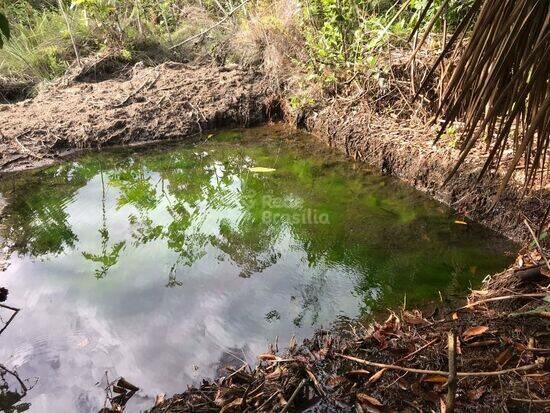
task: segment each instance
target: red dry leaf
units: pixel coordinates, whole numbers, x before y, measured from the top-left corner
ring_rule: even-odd
[[[468,329],[462,334],[465,339],[484,334],[486,332],[490,329],[486,326],[476,326]]]
[[[375,398],[364,393],[357,393],[356,395],[357,399],[361,402],[365,402],[378,407],[383,406],[383,404]]]

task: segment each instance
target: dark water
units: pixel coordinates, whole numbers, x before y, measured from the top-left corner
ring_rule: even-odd
[[[368,316],[378,309],[402,304],[405,294],[409,305],[459,293],[480,282],[484,275],[501,269],[511,261],[505,254],[515,246],[477,225],[457,225],[453,212],[390,178],[381,177],[326,150],[306,136],[286,133],[275,127],[216,134],[202,144],[109,151],[85,155],[77,160],[39,171],[1,179],[0,192],[7,203],[1,235],[7,240],[12,259],[9,269],[0,275],[0,284],[10,289],[9,304],[24,309],[1,337],[0,362],[17,369],[22,378],[38,381],[25,399],[36,412],[93,412],[103,405],[104,393],[98,385],[107,369],[110,377],[122,375],[143,389],[134,399],[130,412],[152,404],[156,393],[180,391],[203,376],[212,376],[225,362],[251,361],[279,336],[279,343],[287,343],[294,333],[299,339],[341,317]],[[250,167],[275,168],[270,172],[253,172]]]

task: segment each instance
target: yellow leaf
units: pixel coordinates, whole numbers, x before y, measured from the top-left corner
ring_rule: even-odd
[[[262,167],[251,167],[248,169],[252,172],[265,173],[273,172],[277,169]]]
[[[468,225],[467,222],[459,220],[455,220],[454,222],[455,224],[464,225]]]
[[[438,375],[430,375],[428,376],[421,381],[425,382],[434,383],[440,384],[444,384],[447,383],[448,379],[446,376]]]
[[[371,384],[379,380],[385,372],[387,369],[384,368],[384,369],[379,370],[379,371],[371,376],[368,381],[368,384]]]

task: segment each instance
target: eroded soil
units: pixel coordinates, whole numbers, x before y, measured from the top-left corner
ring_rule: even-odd
[[[65,79],[33,99],[13,104],[0,105],[0,172],[19,170],[50,164],[71,150],[173,139],[182,139],[216,127],[252,125],[265,121],[273,114],[270,98],[273,94],[266,86],[259,74],[231,67],[195,66],[176,63],[166,63],[153,68],[134,67],[128,76],[101,81]]]

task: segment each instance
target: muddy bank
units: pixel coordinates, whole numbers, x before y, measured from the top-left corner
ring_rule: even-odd
[[[401,101],[391,114],[387,110],[377,113],[372,107],[372,102],[365,100],[348,101],[344,99],[340,102],[321,109],[300,114],[298,123],[308,131],[318,136],[332,147],[344,152],[351,158],[371,164],[383,174],[393,175],[455,209],[466,216],[518,242],[532,241],[524,222],[525,217],[535,226],[540,225],[550,205],[550,181],[547,175],[535,190],[522,198],[521,176],[515,183],[510,185],[496,206],[491,209],[501,179],[497,173],[488,174],[479,182],[478,177],[487,155],[482,148],[475,149],[454,178],[444,187],[443,183],[454,165],[460,151],[454,148],[456,136],[445,137],[436,145],[431,144],[437,133],[437,126],[430,125],[431,116],[402,116],[403,112],[410,112],[411,106]],[[505,154],[503,163],[511,156],[511,152]]]
[[[50,164],[74,149],[98,148],[106,146],[185,138],[218,127],[247,126],[264,122],[271,116],[276,115],[272,100],[273,93],[262,79],[259,73],[234,67],[194,66],[177,63],[166,63],[154,68],[145,68],[137,65],[123,76],[106,80],[98,79],[89,74],[85,76],[81,74],[63,79],[33,99],[17,103],[0,105],[0,172],[19,170]]]

